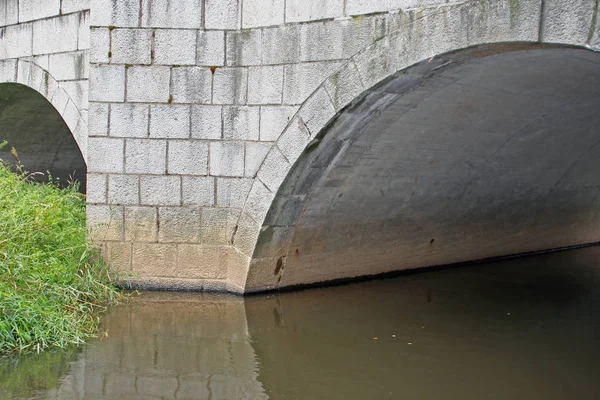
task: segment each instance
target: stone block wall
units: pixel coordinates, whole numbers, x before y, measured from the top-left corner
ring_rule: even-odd
[[[71,130],[85,159],[87,151],[87,125],[89,58],[89,31],[90,7],[89,0],[1,0],[0,8],[0,82],[14,82],[23,84],[33,88],[44,95],[53,105],[61,115]]]
[[[597,7],[595,0],[578,0],[566,6],[558,0],[472,1],[449,3],[435,0],[92,0],[91,24],[88,183],[88,222],[94,239],[104,245],[107,259],[123,270],[137,274],[143,287],[244,291],[251,258],[264,219],[273,198],[294,162],[319,131],[341,110],[365,90],[407,66],[442,53],[484,43],[515,41],[547,41],[590,46],[598,46]]]

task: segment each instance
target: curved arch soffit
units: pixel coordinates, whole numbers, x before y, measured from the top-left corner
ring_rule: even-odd
[[[398,13],[394,23],[395,28],[355,54],[336,71],[323,81],[302,104],[269,151],[258,169],[251,189],[237,223],[237,229],[233,239],[234,245],[245,257],[246,271],[239,271],[232,277],[237,285],[246,288],[250,274],[250,265],[264,220],[281,185],[300,156],[316,140],[319,133],[334,120],[340,113],[369,89],[398,73],[427,59],[431,65],[423,73],[444,65],[435,58],[446,54],[485,45],[522,44],[523,48],[500,47],[485,56],[507,51],[524,50],[528,46],[549,45],[579,47],[593,51],[600,51],[600,46],[590,47],[589,37],[567,37],[560,41],[540,41],[540,31],[539,20],[532,21],[526,20],[521,24],[514,20],[509,2],[492,4],[473,0],[468,2],[457,4],[441,11],[436,9]],[[256,280],[260,280],[262,275],[271,281],[273,273],[269,267],[269,271],[253,271]],[[466,26],[452,22],[468,21],[472,25]],[[278,287],[274,285],[260,289],[267,290]],[[465,20],[465,13],[470,17]]]
[[[33,62],[21,60],[2,60],[0,63],[0,84],[5,83],[16,83],[29,87],[42,95],[57,111],[69,129],[77,144],[85,162],[87,163],[87,122],[78,107],[65,90],[61,87],[59,82],[46,70]]]

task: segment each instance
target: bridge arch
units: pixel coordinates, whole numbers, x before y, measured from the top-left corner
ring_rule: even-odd
[[[87,127],[86,118],[70,96],[55,78],[45,69],[33,62],[19,59],[0,61],[0,126],[2,130],[0,140],[8,140],[8,144],[15,147],[24,166],[27,170],[44,172],[48,170],[63,183],[72,177],[81,182],[81,189],[85,190],[86,179]],[[4,153],[4,160],[11,160]]]
[[[569,21],[556,21],[554,27],[544,26],[543,17],[535,23],[526,22],[516,29],[512,16],[504,26],[493,19],[497,7],[507,7],[504,3],[470,2],[458,4],[454,10],[445,9],[439,12],[434,10],[399,13],[397,28],[356,54],[319,86],[301,106],[272,147],[260,167],[238,222],[233,244],[251,260],[246,275],[241,271],[231,278],[244,287],[246,292],[274,289],[279,287],[355,276],[357,271],[307,279],[300,278],[290,281],[282,280],[282,274],[288,263],[293,232],[288,229],[271,230],[269,218],[281,211],[280,192],[295,171],[294,166],[323,139],[319,136],[344,116],[344,112],[358,102],[370,101],[363,93],[414,65],[410,72],[411,78],[405,84],[422,80],[435,70],[442,70],[456,62],[451,54],[461,49],[475,49],[454,54],[460,56],[479,57],[509,51],[526,50],[535,44],[558,44],[598,50],[597,28],[592,15],[585,16],[590,23],[577,34],[569,30]],[[503,46],[502,44],[517,44],[522,47]],[[526,12],[544,13],[538,9]],[[477,47],[486,45],[499,45],[495,47]],[[395,82],[400,88],[405,83]],[[570,14],[566,12],[564,16],[568,20]],[[245,275],[245,281],[240,280]]]

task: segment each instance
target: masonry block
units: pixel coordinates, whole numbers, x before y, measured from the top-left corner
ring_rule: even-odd
[[[15,24],[18,22],[18,7],[19,5],[18,0],[5,0],[2,7],[0,7],[0,26],[3,26]]]
[[[192,106],[191,111],[191,137],[195,139],[220,139],[222,136],[222,106]]]
[[[106,257],[111,266],[117,269],[122,272],[126,272],[130,271],[131,267],[131,253],[132,243],[108,242],[106,245]]]
[[[87,79],[89,75],[89,52],[78,51],[77,52],[73,52],[54,54],[49,55],[48,62],[48,70],[55,79],[60,81],[63,80],[76,80]]]
[[[247,142],[246,145],[245,170],[244,176],[249,177],[254,177],[265,158],[269,150],[272,146],[272,143],[258,142]]]
[[[110,240],[123,241],[123,208],[118,206],[104,205],[98,205],[88,204],[86,207],[86,221],[90,237],[95,241],[101,241]]]
[[[255,179],[246,201],[243,211],[257,223],[261,225],[267,213],[271,202],[275,195],[260,179]]]
[[[212,100],[214,104],[245,104],[247,99],[247,88],[248,70],[245,68],[217,68],[214,74],[213,81],[213,93]]]
[[[350,62],[341,69],[333,74],[325,83],[325,88],[331,100],[336,111],[339,111],[360,95],[366,88],[363,87],[361,79],[355,64],[354,62]]]
[[[107,203],[107,175],[103,174],[88,174],[87,176],[86,199],[88,203]]]
[[[291,105],[294,104],[302,104],[317,87],[330,75],[339,69],[342,63],[333,61],[334,62],[321,62],[294,64],[285,66],[284,74],[283,95],[283,103]]]
[[[89,80],[90,90],[89,101],[109,102],[123,102],[125,94],[125,69],[123,66],[101,65],[91,67]]]
[[[208,172],[208,143],[199,141],[181,140],[173,140],[168,142],[168,165],[167,174],[206,175]]]
[[[291,119],[298,109],[296,106],[261,106],[260,115],[260,141],[275,141],[283,131]]]
[[[228,66],[240,66],[257,65],[261,64],[262,54],[262,32],[258,29],[253,29],[251,30],[226,32],[226,58]]]
[[[127,68],[127,101],[132,102],[168,102],[170,90],[170,67],[166,66],[134,66]]]
[[[330,98],[325,89],[321,86],[301,108],[298,113],[299,117],[303,120],[311,136],[313,137],[335,116],[336,112]]]
[[[544,12],[543,41],[557,43],[569,43],[584,44],[587,42],[594,14],[594,10],[598,3],[593,0],[571,0],[568,2],[557,0],[547,0],[544,4]],[[595,24],[599,24],[598,19]]]
[[[106,27],[110,26],[123,27],[138,27],[140,10],[140,4],[139,0],[93,0],[94,2],[93,12],[91,14],[91,26],[102,26]]]
[[[101,138],[88,138],[88,173],[96,172],[101,173],[119,173],[123,172],[123,155],[124,143],[122,139],[105,138]]]
[[[292,25],[285,25],[277,27],[263,29],[262,48],[262,65],[295,63],[299,61],[300,57],[300,25],[294,24]]]
[[[149,106],[145,104],[115,103],[110,106],[110,116],[109,135],[113,137],[144,138],[148,137]]]
[[[158,64],[175,65],[194,65],[196,62],[196,43],[197,35],[196,31],[190,30],[157,30],[155,33],[155,52],[154,63]]]
[[[181,28],[187,28],[198,29],[202,27],[202,0],[170,0],[164,1],[146,0],[142,0],[142,15],[141,22],[143,27]]]
[[[282,153],[290,163],[294,163],[297,159],[304,151],[310,141],[310,134],[307,127],[304,124],[300,118],[294,118],[291,123],[280,137],[277,143],[278,148],[280,149]]]
[[[91,19],[89,10],[79,13],[79,25],[77,45],[78,50],[89,50],[91,41],[90,36],[90,19]]]
[[[225,245],[232,244],[232,240],[236,224],[239,216],[240,210],[212,208],[204,208],[202,212],[201,233],[201,239],[202,243],[206,244]]]
[[[291,165],[281,152],[277,146],[273,146],[267,155],[257,175],[258,179],[264,183],[268,187],[271,192],[276,193],[279,187],[287,175],[287,174],[291,167]]]
[[[147,29],[113,29],[111,33],[112,37],[110,50],[112,58],[112,63],[123,64],[151,64],[152,31]]]
[[[140,139],[130,139],[126,141],[125,162],[125,171],[128,173],[151,174],[164,174],[166,171],[166,141],[162,140]]]
[[[67,16],[58,17],[36,21],[33,25],[33,54],[45,54],[72,51],[78,50],[78,36],[80,19],[78,14],[71,14]]]
[[[3,38],[0,41],[0,59],[4,59],[30,56],[33,54],[32,37],[33,28],[32,24],[19,24],[0,28],[0,36]]]
[[[110,36],[111,34],[108,28],[90,28],[90,44],[91,44],[89,52],[90,56],[90,62],[95,63],[109,63],[110,42],[111,42]]]
[[[224,66],[225,48],[225,35],[223,31],[198,31],[197,42],[197,47],[196,64],[204,66]]]
[[[223,135],[224,139],[233,140],[258,140],[259,136],[259,126],[260,112],[259,107],[235,106],[231,107],[223,107]]]
[[[161,242],[188,243],[196,243],[200,242],[201,228],[201,209],[196,207],[159,207],[159,219],[160,223],[158,240]]]
[[[238,0],[206,0],[205,10],[206,14],[205,21],[205,29],[214,29],[233,30],[241,28],[241,15],[240,8],[241,2]]]
[[[215,202],[215,177],[194,177],[186,176],[182,178],[182,201],[183,205],[209,206],[213,206]]]
[[[131,206],[127,207],[124,207],[124,232],[126,241],[141,242],[156,242],[158,233],[157,210],[155,207],[150,207]]]
[[[190,135],[190,107],[186,105],[177,105],[169,104],[167,105],[151,105],[150,110],[150,127],[149,129],[151,138],[188,138]]]
[[[58,16],[60,13],[60,0],[46,0],[42,2],[35,0],[18,0],[19,10],[19,22],[23,22]]]
[[[217,178],[216,183],[217,181],[216,195],[217,201],[216,205],[219,207],[228,208],[243,208],[245,201],[250,190],[251,189],[253,180],[250,178]]]
[[[64,14],[85,10],[89,10],[91,6],[91,0],[61,0],[61,13]]]
[[[312,21],[331,18],[336,18],[344,16],[344,0],[286,0],[286,22],[295,22]]]
[[[212,84],[212,74],[209,68],[197,67],[180,67],[172,69],[172,101],[175,103],[199,103],[210,104],[211,100]]]
[[[283,66],[266,66],[262,67],[250,67],[248,70],[248,104],[281,104],[282,100]]]
[[[108,179],[108,198],[111,204],[122,205],[134,205],[139,204],[139,177],[136,175],[122,175],[110,175]]]
[[[249,28],[284,24],[284,11],[285,0],[244,0],[243,14],[242,18],[243,24],[243,28]]]
[[[181,193],[181,181],[180,177],[174,176],[141,176],[140,179],[141,203],[145,205],[168,206],[176,206],[180,205]]]
[[[151,243],[134,243],[132,251],[132,271],[138,274],[142,277],[174,277],[177,266],[177,250],[176,246],[171,244]]]
[[[245,147],[243,142],[210,142],[210,175],[215,176],[233,176],[242,177],[244,174],[244,153]]]
[[[178,263],[176,275],[183,278],[208,279],[225,279],[227,276],[227,269],[223,267],[222,259],[224,250],[219,246],[204,245],[184,244],[178,245]],[[206,388],[203,385],[190,391],[195,396],[200,392]]]
[[[88,129],[88,133],[90,137],[95,136],[108,136],[108,127],[109,105],[106,103],[97,103],[93,102],[89,104]]]

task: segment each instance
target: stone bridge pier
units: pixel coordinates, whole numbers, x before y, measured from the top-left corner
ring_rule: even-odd
[[[89,236],[103,248],[105,258],[144,288],[228,291],[242,293],[600,242],[600,113],[600,26],[597,0],[468,0],[452,2],[437,0],[47,0],[0,0],[0,108],[0,128],[12,131],[8,143],[22,139],[22,154],[39,161],[45,153],[29,143],[44,140],[53,159],[80,160],[79,164],[59,163],[65,170],[86,163]],[[25,108],[35,96],[38,106]]]

